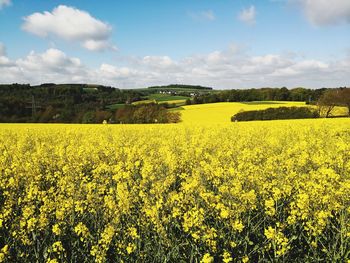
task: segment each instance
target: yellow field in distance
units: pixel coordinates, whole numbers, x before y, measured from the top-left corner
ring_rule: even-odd
[[[230,102],[214,103],[183,106],[184,110],[181,111],[182,117],[182,122],[186,124],[194,123],[195,124],[212,124],[227,123],[231,122],[231,117],[235,114],[242,110],[246,111],[253,110],[262,110],[267,108],[276,107],[289,106],[287,107],[298,106],[308,106],[303,102],[296,102],[274,101],[265,101],[263,102],[247,102],[249,103]],[[334,112],[335,115],[346,115],[346,108],[337,107]],[[309,107],[315,107],[314,105]]]

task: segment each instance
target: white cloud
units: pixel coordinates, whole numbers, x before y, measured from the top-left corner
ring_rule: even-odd
[[[12,5],[11,4],[11,0],[0,0],[0,10],[4,7]]]
[[[206,54],[189,56],[179,60],[174,60],[167,56],[147,56],[133,59],[123,65],[116,65],[109,63],[103,63],[96,68],[87,67],[80,59],[69,56],[59,49],[49,49],[43,53],[31,52],[25,57],[15,60],[11,60],[4,54],[0,56],[0,83],[13,83],[11,82],[38,84],[47,82],[64,83],[96,83],[123,88],[132,88],[175,83],[198,84],[224,89],[273,86],[286,86],[291,87],[302,86],[318,88],[326,86],[333,87],[346,85],[350,86],[350,56],[339,60],[325,61],[281,54],[269,54],[258,56],[251,56],[243,50],[231,47],[226,50],[216,51]]]
[[[8,57],[4,56],[5,55],[0,55],[0,68],[12,66],[10,65],[14,65],[13,64]]]
[[[271,74],[272,76],[281,77],[286,77],[298,75],[309,74],[315,73],[318,74],[322,74],[326,73],[329,68],[329,64],[320,61],[314,60],[304,60],[290,65],[290,66],[277,69]]]
[[[7,67],[13,64],[11,62],[9,59],[6,55],[7,55],[6,53],[6,49],[5,45],[0,42],[0,68],[5,67]]]
[[[180,70],[178,66],[178,63],[174,61],[168,56],[145,56],[140,60],[138,61],[138,65],[143,67],[144,68],[159,71],[168,72],[172,72]]]
[[[120,68],[109,64],[105,64],[105,63],[101,65],[98,71],[98,73],[102,74],[102,76],[110,79],[125,78],[127,78],[135,76],[138,73],[133,71],[127,67],[122,67]]]
[[[189,12],[188,14],[193,20],[198,21],[214,21],[216,18],[214,12],[211,10],[204,10],[206,11],[196,12]]]
[[[2,56],[6,55],[6,49],[4,44],[0,42],[0,56]]]
[[[302,8],[306,16],[311,23],[318,26],[322,26],[335,24],[342,23],[350,23],[350,1],[348,0],[289,0],[298,3]]]
[[[49,49],[42,54],[32,51],[25,57],[11,62],[7,57],[1,57],[7,60],[6,64],[2,64],[0,59],[0,67],[2,65],[2,72],[0,82],[7,83],[15,82],[30,83],[59,82],[75,82],[80,81],[85,82],[84,78],[83,78],[87,71],[78,58],[73,58],[69,57],[62,51],[55,49]]]
[[[72,58],[68,57],[65,53],[57,49],[52,48],[41,54],[38,54],[33,51],[31,51],[29,55],[23,59],[17,60],[17,64],[20,68],[24,68],[28,70],[36,71],[40,72],[55,71],[63,73],[73,73],[75,69],[81,67],[81,61],[77,58]],[[73,72],[69,70],[74,69]]]
[[[25,31],[43,38],[51,37],[55,37],[69,41],[77,42],[87,49],[93,51],[97,51],[111,49],[115,49],[114,45],[111,45],[109,40],[112,32],[112,27],[109,25],[91,16],[88,12],[63,5],[57,6],[59,7],[54,8],[52,12],[34,13],[24,18],[24,22],[21,28]]]
[[[248,25],[254,25],[256,22],[256,9],[253,5],[248,8],[244,9],[239,13],[238,18],[241,21],[247,24]]]

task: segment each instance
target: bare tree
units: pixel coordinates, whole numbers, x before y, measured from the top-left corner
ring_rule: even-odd
[[[323,116],[327,118],[331,116],[332,113],[336,106],[341,105],[341,102],[340,89],[334,89],[332,90],[327,90],[319,99],[317,103],[318,108],[318,112],[320,116]]]

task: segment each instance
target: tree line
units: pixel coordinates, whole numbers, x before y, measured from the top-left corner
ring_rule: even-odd
[[[209,103],[222,102],[235,102],[258,101],[304,101],[308,103],[312,103],[317,101],[327,89],[326,88],[318,89],[312,89],[300,88],[288,89],[285,87],[280,88],[271,88],[249,89],[234,89],[230,90],[218,91],[213,92],[195,96],[192,100],[187,100],[186,105],[195,104]]]
[[[34,86],[23,84],[0,85],[0,122],[37,122],[44,123],[48,122],[59,123],[101,123],[104,119],[116,123],[136,123],[145,122],[150,123],[155,120],[162,123],[165,118],[171,122],[178,122],[178,117],[171,114],[164,118],[164,110],[167,105],[157,106],[153,105],[138,107],[131,105],[135,102],[144,100],[151,94],[160,92],[155,86],[148,89],[132,89],[124,90],[108,86],[80,84],[63,84],[45,83],[41,85]],[[214,90],[206,87],[186,85],[171,85],[159,87],[170,87],[174,89],[179,88],[177,95],[189,96],[185,104],[193,104],[223,102],[268,101],[304,101],[319,106],[319,112],[330,117],[335,106],[342,105],[349,107],[350,103],[344,100],[349,90],[345,88],[335,89],[315,89],[297,88],[293,89],[281,88],[267,88],[240,90],[236,89],[230,90]],[[110,105],[121,105],[116,108],[111,108]],[[198,89],[198,93],[193,92],[194,87]]]
[[[231,117],[231,121],[244,121],[265,120],[276,120],[297,119],[320,118],[319,112],[315,109],[308,107],[293,107],[287,107],[269,108],[262,110],[241,111]]]
[[[96,120],[100,120],[99,116],[114,114],[114,111],[108,110],[108,105],[115,104],[130,104],[136,101],[143,100],[144,93],[134,90],[123,90],[101,85],[72,84],[56,85],[51,83],[47,83],[37,86],[33,86],[20,84],[0,85],[0,122],[48,122],[71,123],[81,123],[89,119],[93,112],[95,112]]]

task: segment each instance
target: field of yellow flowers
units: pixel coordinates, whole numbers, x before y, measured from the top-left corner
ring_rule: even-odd
[[[238,123],[203,125],[171,124],[167,125],[35,125],[0,124],[0,262],[231,262],[347,262],[350,256],[350,119],[310,120]]]
[[[208,103],[204,104],[191,105],[183,106],[181,111],[181,118],[183,123],[188,124],[217,124],[230,123],[232,116],[241,111],[259,110],[263,110],[268,108],[287,107],[305,107],[318,108],[313,105],[306,105],[305,102],[270,101],[257,102],[249,102],[245,103],[235,102]],[[332,116],[348,116],[348,111],[346,107],[336,107],[332,112]]]

